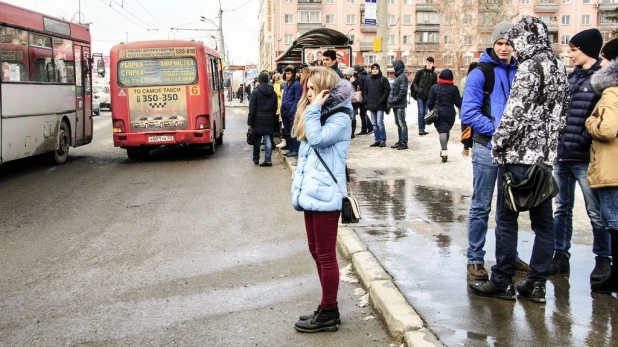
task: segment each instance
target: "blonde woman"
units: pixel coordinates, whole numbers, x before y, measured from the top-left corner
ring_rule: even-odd
[[[280,72],[276,72],[273,76],[273,87],[275,92],[277,96],[277,106],[276,115],[275,132],[274,136],[279,137],[280,135],[283,139],[281,132],[281,125],[280,112],[283,90],[283,83]],[[282,142],[276,147],[280,148],[286,146],[285,141],[286,140],[282,140]]]
[[[301,316],[295,326],[296,331],[307,332],[337,331],[340,318],[337,303],[337,297],[339,282],[339,269],[336,256],[336,242],[339,216],[342,206],[342,192],[347,195],[345,165],[350,142],[352,106],[351,101],[353,89],[349,81],[342,79],[330,68],[318,67],[313,69],[307,83],[307,87],[298,104],[293,130],[293,134],[300,142],[297,169],[293,175],[292,194],[292,204],[295,209],[304,213],[309,250],[316,264],[322,289],[322,298],[317,310],[311,314]],[[317,151],[338,181],[337,185],[325,167],[318,158]]]

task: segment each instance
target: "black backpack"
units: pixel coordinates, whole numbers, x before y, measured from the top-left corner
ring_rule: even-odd
[[[484,90],[484,97],[483,106],[481,110],[483,115],[489,118],[493,121],[493,118],[491,114],[491,104],[490,95],[494,88],[495,80],[494,65],[489,63],[479,63],[475,69],[480,70],[483,74],[485,79]],[[472,136],[471,137],[473,142],[476,142],[484,146],[491,141],[491,137],[480,134],[476,132],[472,132]]]

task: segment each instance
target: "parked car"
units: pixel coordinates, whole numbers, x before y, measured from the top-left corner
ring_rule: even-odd
[[[166,126],[172,126],[176,127],[180,125],[185,125],[185,119],[181,116],[170,116],[168,119],[163,122],[163,125]]]
[[[109,86],[106,86],[97,85],[93,86],[93,94],[98,97],[100,105],[100,108],[106,108],[110,110],[110,112],[112,107],[111,104],[110,90]]]
[[[92,109],[93,115],[100,115],[100,101],[97,95],[93,95],[92,102]]]

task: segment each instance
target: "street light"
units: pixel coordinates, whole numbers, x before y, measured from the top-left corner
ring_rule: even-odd
[[[219,9],[219,22],[218,26],[213,20],[209,19],[204,16],[200,16],[200,21],[205,22],[207,21],[214,25],[218,30],[219,31],[219,35],[220,43],[222,47],[221,54],[223,61],[227,60],[226,59],[225,45],[222,26],[222,22],[223,12],[221,6],[221,1],[219,1],[220,8]]]

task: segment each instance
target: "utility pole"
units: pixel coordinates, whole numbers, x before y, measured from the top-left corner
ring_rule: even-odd
[[[221,49],[219,50],[222,54],[222,59],[227,65],[226,59],[224,39],[223,28],[222,26],[223,12],[221,4],[221,0],[219,0],[220,9],[219,10],[219,32],[221,47]]]
[[[388,15],[387,4],[387,0],[377,0],[377,32],[375,36],[381,40],[381,49],[377,56],[377,62],[380,66],[384,75],[387,76],[387,64],[386,60],[387,40]]]

